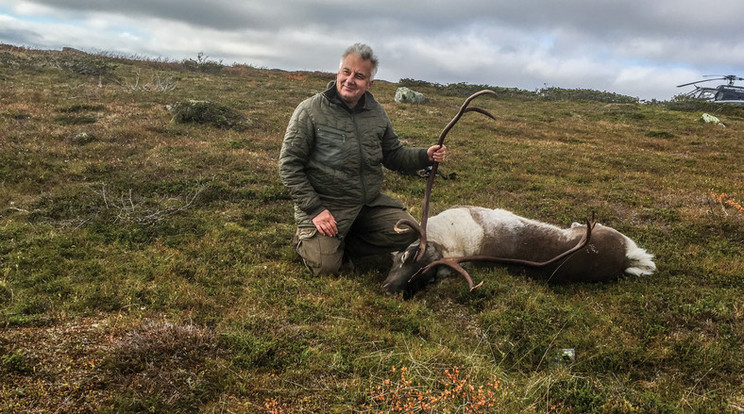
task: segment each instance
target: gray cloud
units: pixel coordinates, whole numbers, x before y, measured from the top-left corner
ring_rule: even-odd
[[[3,27],[0,30],[0,42],[17,45],[37,44],[42,37],[39,33],[23,28]],[[2,18],[0,20],[0,26],[4,26]]]
[[[361,4],[337,0],[286,2],[217,0],[205,1],[145,0],[0,0],[0,42],[47,47],[71,46],[80,48],[180,59],[202,52],[217,60],[292,70],[335,71],[339,55],[350,42],[362,41],[374,46],[382,61],[379,77],[394,81],[406,77],[441,83],[466,82],[533,89],[545,86],[600,89],[646,98],[667,99],[679,92],[674,85],[692,80],[705,73],[737,73],[744,64],[744,46],[735,41],[744,7],[740,0],[710,0],[702,7],[699,1],[687,0],[567,0],[559,2],[543,0],[516,2],[512,0],[411,1],[387,0]]]
[[[182,22],[191,25],[229,31],[249,27],[268,27],[267,19],[270,15],[265,8],[254,2],[241,2],[216,0],[196,2],[192,1],[168,0],[130,0],[126,1],[114,0],[34,0],[25,3],[41,5],[57,10],[61,15],[71,18],[93,14],[114,14],[130,16],[136,18],[157,19]]]

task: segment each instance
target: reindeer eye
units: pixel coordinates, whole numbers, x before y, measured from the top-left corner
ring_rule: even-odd
[[[401,258],[401,262],[404,263],[407,261],[409,254],[409,253],[410,252],[406,251],[402,254]]]

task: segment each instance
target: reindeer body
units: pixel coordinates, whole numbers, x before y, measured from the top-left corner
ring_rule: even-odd
[[[414,243],[404,252],[395,254],[393,266],[385,282],[385,287],[392,292],[403,291],[412,294],[436,276],[434,269],[410,279],[420,269],[437,260],[450,257],[484,256],[542,262],[550,259],[574,247],[586,232],[586,226],[576,223],[565,229],[549,224],[521,217],[505,210],[468,206],[460,206],[443,211],[438,215],[430,218],[427,224],[428,248],[419,262],[412,258],[418,249],[418,243]],[[652,256],[627,237],[614,229],[597,224],[591,233],[589,244],[566,259],[550,266],[534,269],[527,269],[530,276],[548,279],[553,282],[596,282],[615,279],[623,274],[636,275],[651,274],[656,268]]]

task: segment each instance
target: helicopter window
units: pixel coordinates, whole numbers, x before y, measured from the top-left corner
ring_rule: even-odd
[[[742,92],[730,90],[722,90],[717,94],[716,99],[717,100],[740,100],[744,99],[744,91]]]
[[[714,99],[715,95],[716,94],[712,91],[710,91],[704,90],[700,92],[698,96],[699,99]]]

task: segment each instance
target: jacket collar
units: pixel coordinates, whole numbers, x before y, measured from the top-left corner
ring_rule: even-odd
[[[368,90],[364,93],[355,107],[356,108],[350,108],[346,102],[340,97],[336,88],[336,82],[335,80],[328,83],[327,88],[323,93],[326,98],[333,103],[339,105],[346,110],[351,113],[361,112],[370,109],[372,105],[376,102],[372,94]]]

